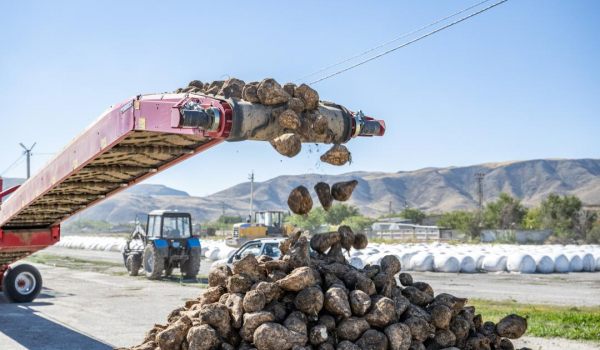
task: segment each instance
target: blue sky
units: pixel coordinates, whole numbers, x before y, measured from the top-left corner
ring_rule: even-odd
[[[336,167],[318,163],[318,154],[305,147],[302,154],[292,159],[281,157],[266,142],[224,143],[146,181],[160,183],[198,195],[206,195],[244,181],[253,168],[258,182],[283,174],[321,173],[330,174],[362,170],[395,172],[430,167],[458,166],[497,161],[542,158],[600,158],[600,136],[600,1],[511,0],[494,9],[377,60],[315,85],[322,99],[341,103],[351,110],[361,109],[371,116],[385,120],[389,129],[383,138],[359,138],[348,143],[354,161],[350,166]],[[37,143],[32,160],[33,171],[40,167],[110,105],[141,93],[171,91],[195,79],[210,81],[228,75],[248,82],[272,76],[282,83],[297,79],[313,71],[404,34],[479,1],[407,0],[366,2],[352,1],[251,2],[153,1],[88,1],[82,2],[2,1],[0,16],[0,173],[23,152],[18,143]],[[25,163],[3,176],[25,177]]]

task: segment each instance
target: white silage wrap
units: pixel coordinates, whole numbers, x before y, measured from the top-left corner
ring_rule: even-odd
[[[414,271],[433,271],[434,257],[431,253],[420,252],[412,257],[410,260],[410,269]]]
[[[528,273],[534,273],[536,270],[536,263],[534,259],[528,254],[520,253],[514,253],[509,255],[507,259],[506,266],[507,270],[511,272]]]
[[[555,268],[555,264],[553,259],[546,255],[538,254],[533,256],[533,258],[536,264],[536,272],[545,274],[554,272]]]
[[[583,269],[583,263],[582,259],[578,255],[574,253],[571,253],[566,256],[569,260],[570,271],[573,272],[581,272]]]
[[[460,261],[456,257],[446,254],[443,255],[435,256],[434,261],[434,271],[438,272],[455,273],[460,271],[461,265]]]
[[[356,257],[351,257],[349,260],[349,264],[359,269],[362,269],[364,266],[363,262],[361,258],[354,256]]]
[[[534,264],[534,273],[560,273],[600,271],[600,245],[531,245],[483,244],[451,244],[436,242],[429,244],[424,243],[414,244],[385,244],[371,243],[363,250],[350,250],[350,259],[355,265],[378,264],[385,255],[395,255],[400,259],[403,270],[474,273],[480,271],[530,273]],[[127,239],[107,236],[63,235],[56,246],[77,249],[98,250],[118,252],[124,247]],[[201,240],[201,255],[208,260],[213,261],[229,258],[235,253],[236,249],[225,245],[225,240]]]
[[[507,262],[507,256],[491,254],[485,257],[482,264],[482,270],[490,272],[497,272],[506,270]]]

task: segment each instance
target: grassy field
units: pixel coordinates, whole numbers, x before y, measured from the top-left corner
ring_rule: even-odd
[[[481,313],[484,321],[490,321],[497,322],[503,317],[509,314],[517,314],[528,319],[528,329],[526,335],[546,338],[553,337],[557,337],[576,340],[586,340],[600,342],[600,306],[592,307],[574,307],[547,305],[529,304],[524,304],[511,301],[496,301],[476,299],[469,300],[469,305],[475,306],[477,313]]]

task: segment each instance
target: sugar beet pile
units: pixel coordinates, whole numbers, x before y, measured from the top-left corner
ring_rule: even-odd
[[[182,93],[187,92],[208,95],[222,96],[228,98],[242,99],[246,101],[276,107],[271,114],[271,118],[276,119],[286,132],[270,141],[274,149],[281,154],[288,157],[295,157],[301,150],[301,143],[309,140],[308,134],[313,132],[319,135],[326,135],[324,143],[331,143],[332,137],[326,118],[319,114],[320,101],[318,92],[305,84],[298,85],[291,83],[287,83],[282,86],[274,79],[268,78],[260,82],[251,82],[247,84],[242,80],[235,78],[231,78],[226,81],[214,81],[210,83],[203,83],[199,80],[192,80],[187,87],[175,90],[174,93]],[[351,160],[350,153],[344,145],[334,145],[330,150],[321,156],[321,161],[334,165],[342,166]]]
[[[401,272],[401,262],[394,254],[383,257],[379,265],[368,265],[360,270],[348,264],[344,251],[367,248],[368,240],[364,234],[354,232],[347,226],[340,226],[338,231],[314,235],[310,240],[310,247],[316,253],[311,256],[307,237],[300,230],[278,244],[282,257],[277,261],[265,255],[255,257],[251,253],[233,263],[233,270],[226,264],[215,265],[209,273],[209,288],[199,297],[172,311],[167,318],[168,325],[155,325],[146,335],[142,344],[130,349],[196,350],[290,350],[396,350],[515,349],[510,340],[520,338],[527,330],[527,320],[517,315],[509,315],[496,324],[492,322],[484,322],[473,306],[466,306],[468,300],[443,293],[435,295],[432,286],[423,282],[414,282],[411,275]],[[322,203],[348,199],[356,185],[353,181],[330,186],[321,182],[314,187]],[[293,190],[288,201],[292,210],[299,214],[306,214],[312,206],[309,190],[301,186]],[[400,286],[395,277],[399,274]]]

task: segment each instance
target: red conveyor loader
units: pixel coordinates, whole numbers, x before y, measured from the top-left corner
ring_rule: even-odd
[[[42,282],[39,272],[32,265],[20,264],[10,268],[11,264],[60,240],[60,222],[122,190],[224,141],[243,141],[247,140],[268,141],[286,132],[270,114],[275,107],[216,96],[189,93],[140,95],[112,106],[23,184],[3,191],[0,178],[0,279],[3,291],[9,300],[19,302],[30,302],[40,293]],[[344,107],[329,103],[321,103],[318,112],[327,119],[330,131],[327,137],[310,132],[304,136],[303,142],[319,142],[345,143],[357,136],[382,136],[386,130],[384,122],[366,117],[360,112],[348,112]],[[2,198],[10,194],[3,203]]]

